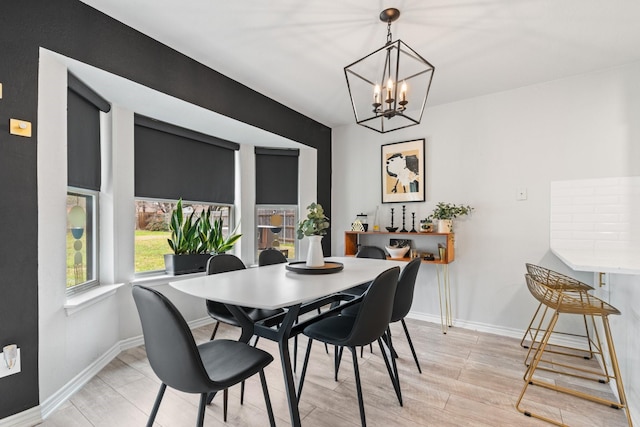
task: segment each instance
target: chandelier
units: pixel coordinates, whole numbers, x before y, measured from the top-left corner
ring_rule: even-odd
[[[400,40],[392,41],[391,24],[399,18],[401,12],[393,7],[380,12],[380,20],[387,23],[387,40],[384,46],[344,68],[345,75],[353,109],[357,123],[381,133],[392,131],[419,124],[424,110],[435,67]]]

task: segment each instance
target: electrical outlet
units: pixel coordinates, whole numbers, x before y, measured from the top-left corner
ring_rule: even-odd
[[[523,187],[519,187],[521,188],[517,188],[516,193],[516,200],[520,201],[527,200],[527,188]]]
[[[4,377],[21,372],[21,361],[20,348],[17,348],[16,356],[13,360],[13,366],[9,369],[8,364],[5,360],[5,356],[4,352],[0,354],[0,378]]]

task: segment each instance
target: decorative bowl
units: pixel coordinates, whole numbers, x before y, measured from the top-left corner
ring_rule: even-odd
[[[385,248],[392,258],[403,258],[409,250],[410,248],[409,246],[401,247],[393,247],[385,246]]]

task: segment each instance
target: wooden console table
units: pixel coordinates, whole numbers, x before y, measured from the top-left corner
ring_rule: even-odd
[[[451,297],[448,265],[455,260],[454,233],[442,233],[432,232],[428,233],[420,232],[371,232],[345,231],[345,256],[354,256],[357,252],[362,240],[366,241],[375,236],[386,235],[391,238],[406,239],[411,239],[415,241],[425,239],[432,239],[438,236],[444,243],[445,251],[445,255],[442,259],[438,258],[434,260],[423,260],[422,262],[428,264],[435,264],[437,276],[442,332],[446,335],[448,327],[453,327],[451,307]],[[397,261],[408,261],[412,259],[407,256],[403,258],[387,258]],[[433,255],[438,255],[437,245]]]

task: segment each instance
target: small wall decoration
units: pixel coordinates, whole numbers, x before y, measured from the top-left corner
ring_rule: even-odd
[[[426,177],[424,152],[425,148],[425,139],[418,139],[410,141],[381,145],[381,154],[382,203],[411,202],[425,201],[425,193]]]

